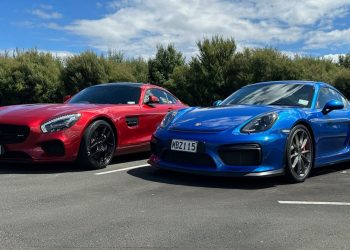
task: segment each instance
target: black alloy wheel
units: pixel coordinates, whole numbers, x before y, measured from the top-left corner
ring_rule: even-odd
[[[110,163],[113,158],[116,146],[115,134],[110,124],[103,120],[99,120],[94,122],[87,128],[85,132],[81,143],[79,155],[78,160],[81,166],[85,168],[92,169],[99,169],[104,168]]]

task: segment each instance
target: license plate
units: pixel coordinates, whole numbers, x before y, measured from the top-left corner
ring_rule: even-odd
[[[5,153],[5,151],[4,146],[0,145],[0,156],[4,155]]]
[[[178,151],[189,152],[196,153],[197,152],[197,148],[198,142],[194,141],[183,140],[173,139],[171,143],[171,150]]]

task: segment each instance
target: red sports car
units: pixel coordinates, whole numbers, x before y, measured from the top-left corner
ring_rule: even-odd
[[[160,87],[148,84],[134,83],[109,83],[92,86],[81,91],[63,104],[41,104],[19,105],[0,107],[0,161],[19,162],[70,162],[76,160],[85,167],[92,169],[97,169],[106,167],[115,155],[144,151],[148,150],[152,134],[167,112],[186,107],[176,97],[166,90]]]

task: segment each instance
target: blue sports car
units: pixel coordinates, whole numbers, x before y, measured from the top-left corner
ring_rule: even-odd
[[[169,112],[154,134],[151,143],[152,155],[148,162],[158,168],[177,171],[221,175],[248,176],[263,176],[284,174],[294,182],[303,182],[308,176],[312,168],[350,160],[350,112],[348,100],[335,88],[328,84],[320,82],[298,81],[280,81],[276,82],[265,82],[248,85],[240,89],[221,102],[217,101],[214,107],[195,107]]]

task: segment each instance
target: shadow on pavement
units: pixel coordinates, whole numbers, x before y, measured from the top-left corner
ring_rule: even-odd
[[[128,162],[143,160],[147,160],[150,157],[151,153],[149,152],[142,152],[140,153],[130,154],[126,155],[122,155],[114,157],[114,158],[111,163],[112,164],[120,164]]]
[[[85,170],[83,168],[73,164],[66,163],[62,164],[63,163],[47,164],[27,164],[7,163],[1,163],[0,166],[0,175],[3,174],[54,174],[68,172],[80,172]]]
[[[185,173],[174,172],[170,171],[157,169],[153,167],[145,167],[129,170],[127,173],[133,176],[149,181],[176,185],[191,186],[213,188],[240,189],[246,189],[250,190],[257,189],[270,188],[279,185],[287,184],[284,178],[280,176],[278,177],[256,178],[225,177],[200,175]]]
[[[251,190],[269,188],[284,185],[293,185],[283,176],[254,178],[250,177],[228,177],[208,176],[183,173],[169,171],[157,169],[153,167],[145,167],[129,170],[127,173],[133,176],[149,181],[176,185],[191,186],[211,188],[241,189]],[[316,176],[329,174],[350,169],[350,163],[346,164],[341,164],[315,169],[309,177],[311,179]]]
[[[53,174],[69,172],[80,172],[93,171],[95,170],[90,170],[76,164],[72,163],[64,163],[42,164],[29,164],[7,163],[0,163],[0,175],[3,174]],[[119,156],[117,156],[112,160],[111,164],[121,164],[133,161],[143,160],[147,159],[150,155],[150,153],[140,153],[134,154]],[[108,165],[106,169],[108,171]]]
[[[321,167],[313,170],[309,178],[315,177],[317,176],[330,174],[335,172],[339,172],[343,171],[350,170],[350,162],[343,162],[345,163],[336,164],[324,167]]]

